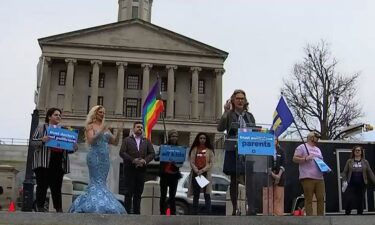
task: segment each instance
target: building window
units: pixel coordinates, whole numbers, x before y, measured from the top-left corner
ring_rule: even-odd
[[[198,84],[198,94],[205,94],[205,80],[203,79],[199,79]],[[192,90],[192,81],[190,78],[190,94]]]
[[[92,72],[90,72],[89,75],[89,84],[88,82],[90,88],[92,84]]]
[[[105,82],[105,74],[104,73],[100,73],[99,76],[99,88],[104,88]]]
[[[91,96],[88,96],[87,105],[87,114],[89,112],[90,108],[90,102]]]
[[[104,101],[104,97],[102,96],[98,96],[97,103],[98,105],[102,105],[103,107]]]
[[[139,117],[140,107],[140,99],[132,98],[127,98],[125,101],[125,116],[128,117]]]
[[[60,71],[59,74],[58,85],[61,86],[65,86],[66,82],[66,71]]]
[[[203,79],[199,79],[198,86],[198,93],[201,94],[205,94],[205,80]]]
[[[130,75],[128,76],[127,77],[127,89],[139,90],[140,88],[140,80],[138,75]]]
[[[167,90],[168,86],[167,88],[168,84],[168,80],[167,77],[162,77],[161,80],[161,92],[166,92],[168,89]]]
[[[132,6],[132,19],[137,18],[138,18],[138,6]]]

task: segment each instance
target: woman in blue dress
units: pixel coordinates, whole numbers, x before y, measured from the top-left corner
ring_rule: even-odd
[[[125,209],[121,204],[107,188],[106,182],[110,166],[108,144],[118,145],[120,134],[122,130],[121,128],[115,137],[105,125],[105,108],[99,105],[93,107],[88,114],[86,120],[86,128],[85,132],[86,140],[90,146],[90,150],[87,156],[87,163],[89,171],[90,182],[84,194],[78,197],[73,203],[69,211],[73,213],[91,213],[114,214],[122,214],[126,213]]]

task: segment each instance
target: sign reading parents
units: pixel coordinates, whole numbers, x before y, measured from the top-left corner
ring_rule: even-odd
[[[182,166],[182,165],[185,160],[185,159],[187,148],[182,146],[168,145],[161,145],[160,148],[160,161],[163,162],[175,162],[178,166]]]
[[[249,130],[243,129],[239,129],[238,132],[238,153],[244,155],[268,155],[272,156],[275,154],[275,150],[274,135],[270,133],[264,132],[253,132]]]
[[[49,147],[67,150],[68,151],[73,151],[74,147],[74,145],[77,141],[78,137],[78,135],[76,132],[60,128],[48,128],[47,131],[47,136],[50,138],[48,142],[46,142],[46,146]]]

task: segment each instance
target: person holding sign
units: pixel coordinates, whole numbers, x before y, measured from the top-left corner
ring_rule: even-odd
[[[76,198],[68,212],[75,213],[92,213],[115,214],[122,214],[126,212],[123,206],[107,188],[106,183],[110,165],[108,144],[118,145],[122,130],[122,126],[118,131],[116,136],[112,135],[105,123],[105,107],[98,105],[91,108],[86,118],[85,127],[85,135],[86,141],[90,146],[90,150],[87,156],[87,162],[90,178],[89,184],[85,191],[85,193]]]
[[[171,162],[161,161],[159,166],[160,170],[159,169],[160,183],[160,215],[166,215],[167,202],[166,201],[168,188],[169,192],[168,201],[171,215],[176,215],[176,207],[175,198],[177,189],[178,181],[182,176],[178,167],[175,162]],[[168,131],[168,140],[167,145],[178,146],[178,133],[175,129]]]
[[[341,175],[344,183],[346,183],[347,187],[344,191],[346,195],[347,199],[345,206],[345,214],[350,215],[352,209],[355,208],[357,209],[357,214],[362,216],[363,212],[363,207],[366,189],[370,179],[373,184],[375,184],[375,177],[373,171],[372,171],[368,161],[364,157],[364,149],[360,146],[355,146],[352,150],[350,159],[347,160],[345,167]]]
[[[195,138],[188,155],[189,155],[190,163],[192,169],[189,177],[188,196],[193,195],[193,210],[192,214],[196,215],[198,211],[200,193],[203,190],[205,201],[205,207],[207,214],[211,214],[211,199],[210,194],[212,191],[212,184],[211,169],[213,165],[214,155],[214,149],[209,137],[206,133],[200,132]],[[200,186],[197,181],[202,175],[209,183],[204,186]]]
[[[233,92],[231,97],[224,106],[224,112],[221,118],[217,128],[218,132],[227,132],[226,139],[237,139],[238,133],[238,128],[249,127],[255,126],[255,119],[253,115],[249,112],[248,106],[249,104],[246,97],[246,93],[242,90],[238,89]],[[237,214],[237,206],[238,190],[239,182],[244,180],[244,166],[241,167],[240,163],[244,163],[239,160],[237,161],[238,154],[235,149],[228,149],[230,147],[226,147],[223,170],[225,174],[230,176],[230,195],[233,208],[232,216]],[[247,192],[249,210],[246,214],[255,214],[253,203],[249,204],[250,198],[250,193]],[[237,171],[239,167],[241,171]],[[246,189],[250,191],[250,187]]]
[[[304,192],[305,202],[306,216],[313,216],[313,210],[312,205],[313,195],[315,194],[317,201],[317,215],[320,216],[324,215],[324,201],[325,185],[324,181],[323,174],[320,170],[314,159],[317,158],[323,160],[323,157],[321,151],[317,146],[318,141],[321,136],[316,132],[310,132],[307,136],[307,143],[303,143],[296,148],[292,161],[299,164],[299,178]]]
[[[62,149],[47,147],[47,144],[50,139],[47,134],[49,128],[61,128],[60,124],[61,120],[61,110],[57,108],[51,108],[46,112],[45,123],[39,126],[34,133],[30,143],[35,149],[33,156],[32,168],[36,176],[36,181],[37,185],[36,190],[36,206],[35,210],[39,212],[47,212],[44,207],[46,199],[47,189],[50,188],[54,207],[57,212],[62,212],[62,196],[61,192],[63,177],[66,174],[70,172],[70,164],[68,154],[69,152]],[[78,149],[76,144],[74,144],[74,151]]]

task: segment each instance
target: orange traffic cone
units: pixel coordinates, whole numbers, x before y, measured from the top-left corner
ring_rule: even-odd
[[[15,205],[13,200],[11,200],[8,212],[15,212]]]
[[[167,217],[168,216],[172,215],[170,213],[170,208],[167,208],[166,213]]]

